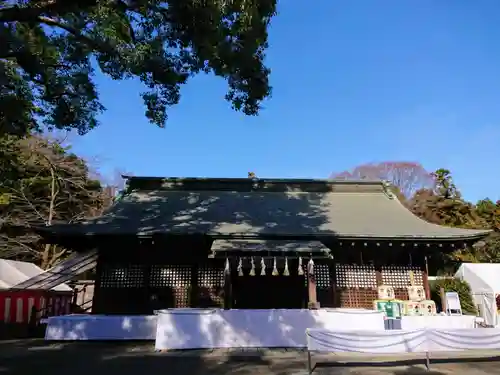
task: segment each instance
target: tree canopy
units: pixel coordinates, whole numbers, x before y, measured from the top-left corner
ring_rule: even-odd
[[[145,85],[145,91],[140,94],[145,104],[145,115],[154,125],[165,126],[168,108],[179,102],[181,86],[191,77],[201,72],[211,72],[227,80],[229,88],[226,97],[234,109],[249,115],[256,115],[260,109],[261,101],[270,95],[269,70],[264,64],[265,52],[268,45],[268,26],[276,11],[276,0],[89,0],[0,0],[0,134],[24,135],[34,130],[42,130],[46,127],[69,130],[75,129],[82,135],[98,125],[97,117],[105,109],[100,101],[98,90],[93,80],[96,68],[114,80],[137,78]]]
[[[112,202],[112,191],[103,187],[97,179],[93,178],[88,164],[81,158],[72,153],[70,147],[64,145],[59,141],[38,136],[31,136],[21,139],[10,136],[0,137],[0,213],[0,257],[31,261],[47,269],[67,254],[68,249],[41,243],[39,238],[31,228],[35,226],[51,225],[55,221],[68,223],[88,217],[99,215]]]

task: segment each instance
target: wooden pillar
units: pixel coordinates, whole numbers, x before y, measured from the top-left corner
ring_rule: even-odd
[[[423,283],[426,299],[429,300],[431,299],[431,295],[429,282],[428,277],[428,263],[427,256],[425,256],[424,259],[425,263],[424,265],[424,269],[422,275],[423,279]]]
[[[375,273],[377,288],[382,285],[383,285],[382,270],[382,268],[380,264],[376,264],[375,267]],[[378,293],[378,290],[377,291]]]
[[[426,299],[429,300],[431,299],[430,285],[429,284],[428,275],[426,271],[423,271],[422,275],[425,294]]]
[[[101,289],[102,280],[103,264],[104,260],[100,250],[98,247],[97,252],[97,256],[96,269],[95,275],[94,288],[92,300],[92,309],[91,314],[101,314],[106,313],[106,308],[102,302],[103,301],[102,294],[102,287]]]
[[[200,307],[199,304],[199,289],[198,280],[199,266],[197,265],[192,265],[191,268],[191,278],[190,282],[189,299],[189,307],[193,308],[194,307]]]
[[[152,286],[152,267],[155,262],[154,255],[155,257],[155,246],[153,240],[138,241],[138,246],[139,254],[145,254],[141,256],[133,255],[134,263],[141,267],[142,271],[142,281],[141,281],[143,292],[141,295],[142,302],[137,301],[137,305],[141,302],[144,306],[134,306],[134,312],[141,314],[153,314],[154,310],[157,310],[161,308],[161,303],[156,290]]]
[[[145,306],[139,308],[139,314],[153,314],[154,310],[160,309],[161,307],[158,294],[157,296],[152,285],[151,274],[152,276],[151,269],[152,269],[151,260],[148,258],[145,263],[141,265],[143,272],[143,277],[142,286],[144,289],[144,302]]]
[[[318,301],[317,300],[317,288],[316,277],[314,273],[314,270],[312,265],[308,264],[307,280],[308,284],[308,308],[311,309],[319,309],[320,306]]]
[[[378,287],[383,285],[383,273],[382,275],[383,266],[387,264],[387,250],[386,243],[384,242],[382,243],[376,243],[374,247],[371,249],[372,251],[373,264],[375,271],[376,286],[377,294],[377,300],[378,298]]]
[[[231,309],[233,300],[232,285],[231,277],[232,267],[230,263],[229,272],[224,271],[224,309]]]
[[[332,307],[340,307],[340,299],[339,301],[337,297],[338,297],[339,293],[337,293],[337,281],[336,264],[334,260],[331,260],[328,264],[329,270],[330,284],[332,291],[332,297],[331,295],[332,301]]]

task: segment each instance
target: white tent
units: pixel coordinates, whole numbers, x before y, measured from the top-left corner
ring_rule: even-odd
[[[455,275],[456,278],[466,281],[470,286],[474,303],[478,308],[481,316],[484,318],[487,325],[496,326],[500,324],[497,313],[496,297],[500,294],[500,263],[462,263]]]
[[[0,259],[0,289],[8,289],[36,276],[44,272],[42,269],[34,264],[26,262],[9,260],[5,259]],[[57,291],[73,291],[67,284],[61,284],[51,289]]]

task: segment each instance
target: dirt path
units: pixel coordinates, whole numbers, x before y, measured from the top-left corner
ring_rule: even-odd
[[[41,340],[0,341],[0,375],[30,375],[41,371],[53,375],[157,375],[307,375],[306,366],[306,355],[303,351],[291,350],[247,350],[229,351],[225,350],[205,351],[191,351],[164,353],[155,353],[151,344],[111,343],[90,343],[48,344]],[[459,356],[455,353],[452,357],[443,355],[433,359],[430,373],[425,370],[421,356],[383,357],[321,355],[313,357],[314,361],[319,363],[314,375],[376,375],[383,374],[406,375],[471,375],[500,374],[500,360],[494,352],[468,352]]]

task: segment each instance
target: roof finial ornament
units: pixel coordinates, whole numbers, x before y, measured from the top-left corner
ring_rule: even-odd
[[[391,182],[390,182],[386,180],[382,180],[382,182],[384,189],[385,193],[390,199],[394,199],[397,198],[393,191],[392,190],[393,186],[392,186]]]
[[[252,188],[253,190],[257,190],[259,187],[259,180],[254,172],[248,172],[248,178],[252,180]]]

